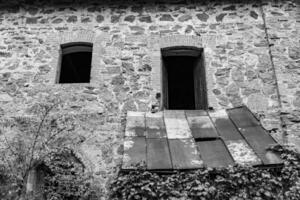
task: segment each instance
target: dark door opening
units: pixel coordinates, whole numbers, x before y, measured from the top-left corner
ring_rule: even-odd
[[[172,49],[170,50],[162,50],[163,60],[163,100],[164,108],[167,109],[191,110],[200,109],[207,109],[206,85],[205,78],[205,71],[203,66],[202,53],[198,48],[197,50],[191,49],[187,50],[183,49],[177,50]]]
[[[195,109],[195,101],[193,73],[193,68],[195,60],[195,57],[180,56],[176,57],[172,56],[173,57],[166,57],[165,60],[166,66],[166,70],[168,74],[168,98],[169,100],[168,105],[169,109]]]

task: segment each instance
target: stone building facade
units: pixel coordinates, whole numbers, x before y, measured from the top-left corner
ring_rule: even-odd
[[[150,111],[153,107],[161,108],[161,48],[179,46],[197,47],[203,49],[208,105],[213,110],[246,105],[259,116],[263,125],[278,141],[300,143],[300,77],[300,4],[299,0],[219,1],[170,0],[162,1],[107,1],[91,0],[87,1],[73,0],[10,2],[0,1],[0,116],[19,116],[26,115],[26,108],[46,98],[63,98],[63,105],[58,112],[75,116],[80,128],[77,132],[81,134],[83,139],[77,152],[84,162],[88,170],[93,173],[95,184],[104,192],[122,159],[124,127],[124,122],[127,111]],[[88,42],[93,44],[91,76],[90,83],[61,84],[57,83],[57,71],[60,67],[61,53],[61,45],[72,42]]]

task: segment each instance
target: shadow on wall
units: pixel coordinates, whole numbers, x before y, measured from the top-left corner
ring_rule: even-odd
[[[115,4],[120,5],[121,3],[123,7],[126,7],[125,4],[130,5],[140,4],[145,5],[145,3],[148,4],[180,4],[185,5],[183,4],[188,4],[190,5],[194,3],[196,4],[216,6],[224,4],[245,3],[250,3],[248,2],[260,4],[260,1],[256,0],[251,1],[247,0],[209,0],[211,1],[205,0],[200,2],[196,0],[137,0],[133,1],[121,0],[101,1],[89,0],[16,0],[4,1],[0,1],[1,6],[0,10],[6,10],[7,12],[8,7],[10,12],[18,12],[20,8],[24,7],[25,6],[36,5],[59,6],[68,6],[71,4],[75,7],[85,5],[92,3],[94,4],[92,5],[105,5],[109,4],[111,5]],[[226,10],[235,10],[235,6],[230,6],[225,9]]]

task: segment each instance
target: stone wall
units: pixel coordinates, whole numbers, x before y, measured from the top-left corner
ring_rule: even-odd
[[[263,9],[265,16],[266,25],[272,58],[273,63],[272,64],[276,72],[278,83],[278,88],[280,96],[281,108],[281,115],[287,136],[287,140],[295,144],[300,147],[300,128],[299,124],[300,120],[299,116],[300,102],[299,81],[300,53],[300,1],[264,1]]]
[[[245,104],[260,117],[266,129],[275,131],[273,135],[278,141],[282,139],[281,131],[282,121],[288,125],[288,134],[297,136],[300,129],[299,122],[300,93],[298,89],[299,45],[299,5],[292,1],[267,1],[262,3],[258,1],[231,3],[227,1],[169,1],[165,3],[143,2],[130,4],[122,2],[107,3],[96,0],[74,3],[69,0],[51,4],[40,2],[30,4],[14,5],[0,4],[0,116],[26,115],[27,108],[45,98],[60,98],[65,100],[60,112],[75,115],[82,128],[78,131],[84,138],[78,151],[94,174],[96,185],[104,192],[108,181],[115,172],[114,167],[121,163],[124,117],[127,110],[149,111],[152,105],[158,104],[157,94],[160,89],[154,87],[156,79],[155,74],[160,66],[160,47],[166,43],[167,38],[194,38],[198,46],[203,48],[204,52],[209,101],[209,105],[215,109],[228,108]],[[59,66],[59,45],[71,41],[91,41],[94,46],[91,84],[55,84],[56,71]],[[183,45],[192,45],[191,41]]]

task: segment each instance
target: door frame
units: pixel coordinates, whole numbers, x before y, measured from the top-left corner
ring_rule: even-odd
[[[204,64],[203,48],[194,47],[186,46],[175,46],[171,47],[161,48],[161,57],[162,61],[161,80],[162,84],[161,85],[162,96],[161,101],[161,110],[169,109],[168,83],[168,75],[165,63],[164,62],[164,57],[175,56],[186,56],[197,57],[194,70],[194,83],[195,105],[195,110],[207,110],[208,108],[207,94],[206,81],[206,74]]]

